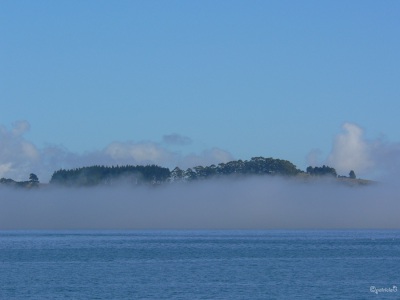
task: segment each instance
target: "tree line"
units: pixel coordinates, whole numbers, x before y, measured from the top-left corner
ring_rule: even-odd
[[[349,177],[338,175],[335,169],[331,167],[323,165],[322,167],[310,167],[312,166],[307,167],[306,172],[308,174],[312,176],[329,176],[341,178],[347,178],[356,179],[356,175],[354,171],[352,169],[349,173]]]
[[[264,175],[295,176],[299,174],[306,174],[309,176],[330,176],[342,178],[347,176],[338,176],[336,170],[331,167],[323,165],[322,167],[307,167],[306,172],[298,169],[294,164],[287,160],[261,157],[254,157],[249,160],[236,160],[216,165],[202,166],[198,166],[184,170],[178,167],[174,168],[172,171],[168,168],[162,167],[156,165],[100,166],[99,165],[69,169],[61,169],[54,172],[49,183],[53,185],[70,186],[84,186],[113,185],[124,182],[134,185],[157,185],[165,183],[180,182],[187,182],[227,176],[234,176],[239,177],[253,175]],[[21,187],[35,187],[39,185],[39,180],[37,176],[31,173],[28,181],[17,182],[11,179],[0,178],[0,184],[11,185]],[[348,178],[356,178],[354,171],[350,171]]]
[[[141,165],[133,166],[127,165],[129,166],[94,166],[84,167],[67,170],[62,169],[54,172],[50,180],[50,184],[69,186],[93,186],[102,184],[103,185],[112,185],[118,182],[123,181],[129,183],[138,185],[139,184],[149,183],[153,184],[165,182],[170,177],[170,169],[154,165],[140,166]]]
[[[177,167],[172,170],[155,165],[139,166],[95,166],[78,168],[70,170],[61,169],[53,173],[49,183],[68,186],[78,186],[111,185],[124,181],[135,185],[150,184],[155,185],[170,182],[176,182],[181,181],[185,182],[213,178],[211,177],[253,175],[272,175],[293,176],[301,172],[296,166],[287,160],[259,157],[254,157],[247,161],[239,160],[207,166],[198,166],[184,170]]]

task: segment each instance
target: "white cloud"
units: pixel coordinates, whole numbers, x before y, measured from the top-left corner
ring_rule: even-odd
[[[19,121],[14,123],[12,128],[8,131],[5,127],[1,127],[0,132],[0,176],[9,176],[19,180],[27,179],[32,171],[32,166],[37,163],[40,158],[39,152],[36,146],[23,138],[23,134],[29,130],[30,126],[28,122],[24,121]]]
[[[112,160],[119,163],[132,164],[164,164],[174,160],[175,154],[163,148],[157,144],[152,142],[144,142],[140,143],[128,142],[123,143],[121,142],[114,142],[107,146],[103,152],[104,156],[109,156]]]
[[[227,151],[217,148],[213,148],[211,149],[205,150],[198,154],[193,153],[186,156],[182,157],[177,165],[181,167],[186,168],[202,165],[203,166],[222,163],[225,163],[234,159],[232,155]]]
[[[28,142],[24,141],[22,142],[21,143],[21,150],[23,153],[23,155],[30,159],[35,160],[39,158],[39,153],[35,146]]]
[[[109,163],[128,164],[155,164],[172,168],[176,166],[183,168],[187,168],[202,165],[207,165],[224,163],[234,159],[232,155],[227,151],[215,147],[211,149],[206,149],[199,153],[192,153],[187,155],[183,155],[169,150],[154,142],[140,142],[136,143],[132,142],[114,142],[106,147],[101,153],[100,157],[104,160],[105,158]]]
[[[357,175],[372,177],[378,179],[386,179],[394,174],[400,173],[400,143],[393,143],[380,139],[369,140],[365,138],[363,129],[355,124],[350,123],[346,123],[342,125],[343,132],[337,135],[333,142],[332,150],[325,163],[326,164],[335,168],[340,175],[347,175],[350,170],[354,170]]]
[[[221,149],[215,148],[205,150],[199,154],[195,153],[187,155],[172,151],[164,147],[159,143],[149,141],[137,142],[114,142],[109,144],[102,150],[90,152],[83,154],[76,154],[61,146],[53,145],[39,149],[35,144],[25,139],[24,135],[30,128],[28,121],[20,121],[13,124],[13,127],[9,130],[3,126],[0,126],[0,177],[11,178],[15,180],[27,180],[30,173],[34,173],[38,175],[40,181],[45,182],[49,181],[53,172],[60,169],[67,169],[93,165],[139,165],[154,164],[166,167],[173,168],[176,166],[183,168],[193,167],[199,165],[208,165],[221,163],[233,159],[230,153]],[[174,134],[171,139],[175,141],[188,141],[191,139]]]
[[[349,123],[345,123],[342,127],[344,132],[337,135],[334,141],[332,150],[327,160],[328,165],[334,166],[339,173],[347,173],[351,170],[361,173],[368,171],[374,164],[370,151],[370,145],[364,138],[362,129],[357,125]]]

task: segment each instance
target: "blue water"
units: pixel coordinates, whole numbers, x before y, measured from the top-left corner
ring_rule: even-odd
[[[204,299],[396,299],[400,299],[400,291],[394,291],[393,286],[400,288],[400,231],[73,231],[69,232],[21,231],[0,231],[0,299]],[[376,293],[371,292],[371,287],[392,289]]]

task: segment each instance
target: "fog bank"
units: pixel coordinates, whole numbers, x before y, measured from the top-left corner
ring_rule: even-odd
[[[5,188],[0,188],[0,229],[190,229],[350,229],[363,228],[367,229],[400,228],[398,213],[400,209],[399,188],[393,185],[377,184],[366,186],[351,187],[325,180],[317,180],[309,182],[301,182],[297,179],[285,179],[273,177],[259,177],[238,180],[230,179],[211,180],[182,184],[172,184],[154,188],[121,186],[112,188],[101,187],[95,188],[43,188],[35,190],[21,190]]]

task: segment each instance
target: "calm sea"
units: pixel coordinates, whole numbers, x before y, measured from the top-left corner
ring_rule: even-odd
[[[69,231],[0,231],[0,299],[239,299],[400,299],[400,238],[400,231]]]

